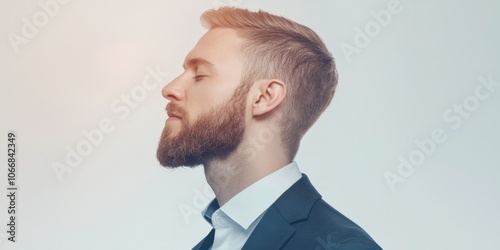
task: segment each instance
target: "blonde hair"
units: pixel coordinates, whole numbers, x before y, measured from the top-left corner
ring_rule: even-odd
[[[334,95],[338,80],[338,76],[333,58],[320,37],[309,28],[280,16],[273,15],[263,11],[253,12],[243,9],[228,7],[223,7],[218,9],[206,11],[201,17],[203,26],[210,29],[219,28],[229,28],[234,30],[243,38],[248,41],[243,45],[242,52],[246,59],[243,79],[243,83],[250,83],[259,79],[279,79],[285,83],[287,88],[287,94],[282,104],[282,114],[280,122],[281,129],[280,133],[282,144],[286,147],[290,161],[294,158],[298,150],[301,138],[320,116],[330,103]]]

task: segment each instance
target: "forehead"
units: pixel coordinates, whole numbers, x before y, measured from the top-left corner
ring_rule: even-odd
[[[196,67],[200,65],[204,65],[208,67],[215,68],[222,66],[229,63],[236,63],[236,61],[241,61],[241,50],[244,40],[239,36],[237,34],[235,30],[229,29],[216,28],[208,31],[203,35],[193,49],[187,55],[184,62],[184,67]]]

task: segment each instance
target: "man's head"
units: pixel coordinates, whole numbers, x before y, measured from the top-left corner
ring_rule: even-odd
[[[310,29],[287,19],[260,11],[252,12],[242,9],[224,7],[220,9],[207,11],[201,17],[203,23],[209,30],[186,57],[184,64],[185,72],[163,88],[162,94],[172,102],[166,107],[170,117],[165,126],[158,149],[157,156],[162,165],[171,167],[203,164],[215,158],[223,158],[235,150],[245,139],[246,132],[271,121],[279,124],[279,136],[278,140],[289,160],[293,159],[298,149],[301,138],[331,102],[337,82],[337,75],[333,59],[321,39]]]

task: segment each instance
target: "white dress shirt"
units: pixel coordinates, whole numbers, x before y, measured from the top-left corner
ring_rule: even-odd
[[[215,230],[214,241],[211,250],[234,250],[242,248],[262,218],[266,210],[287,190],[302,177],[301,173],[295,161],[266,176],[259,180],[242,191],[232,198],[220,208],[216,200],[210,203],[202,213],[204,217],[212,226]]]

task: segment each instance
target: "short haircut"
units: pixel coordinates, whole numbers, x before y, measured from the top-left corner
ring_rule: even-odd
[[[208,10],[201,17],[203,26],[210,29],[219,28],[227,28],[235,30],[237,34],[246,40],[241,50],[245,59],[244,66],[243,83],[250,83],[260,79],[279,79],[285,83],[287,90],[287,94],[281,105],[280,134],[282,144],[286,148],[290,161],[294,158],[298,150],[301,138],[320,116],[330,103],[334,95],[338,80],[338,76],[334,60],[321,38],[309,28],[283,17],[274,15],[263,11],[252,12],[244,9],[228,7],[222,7],[215,10]]]

